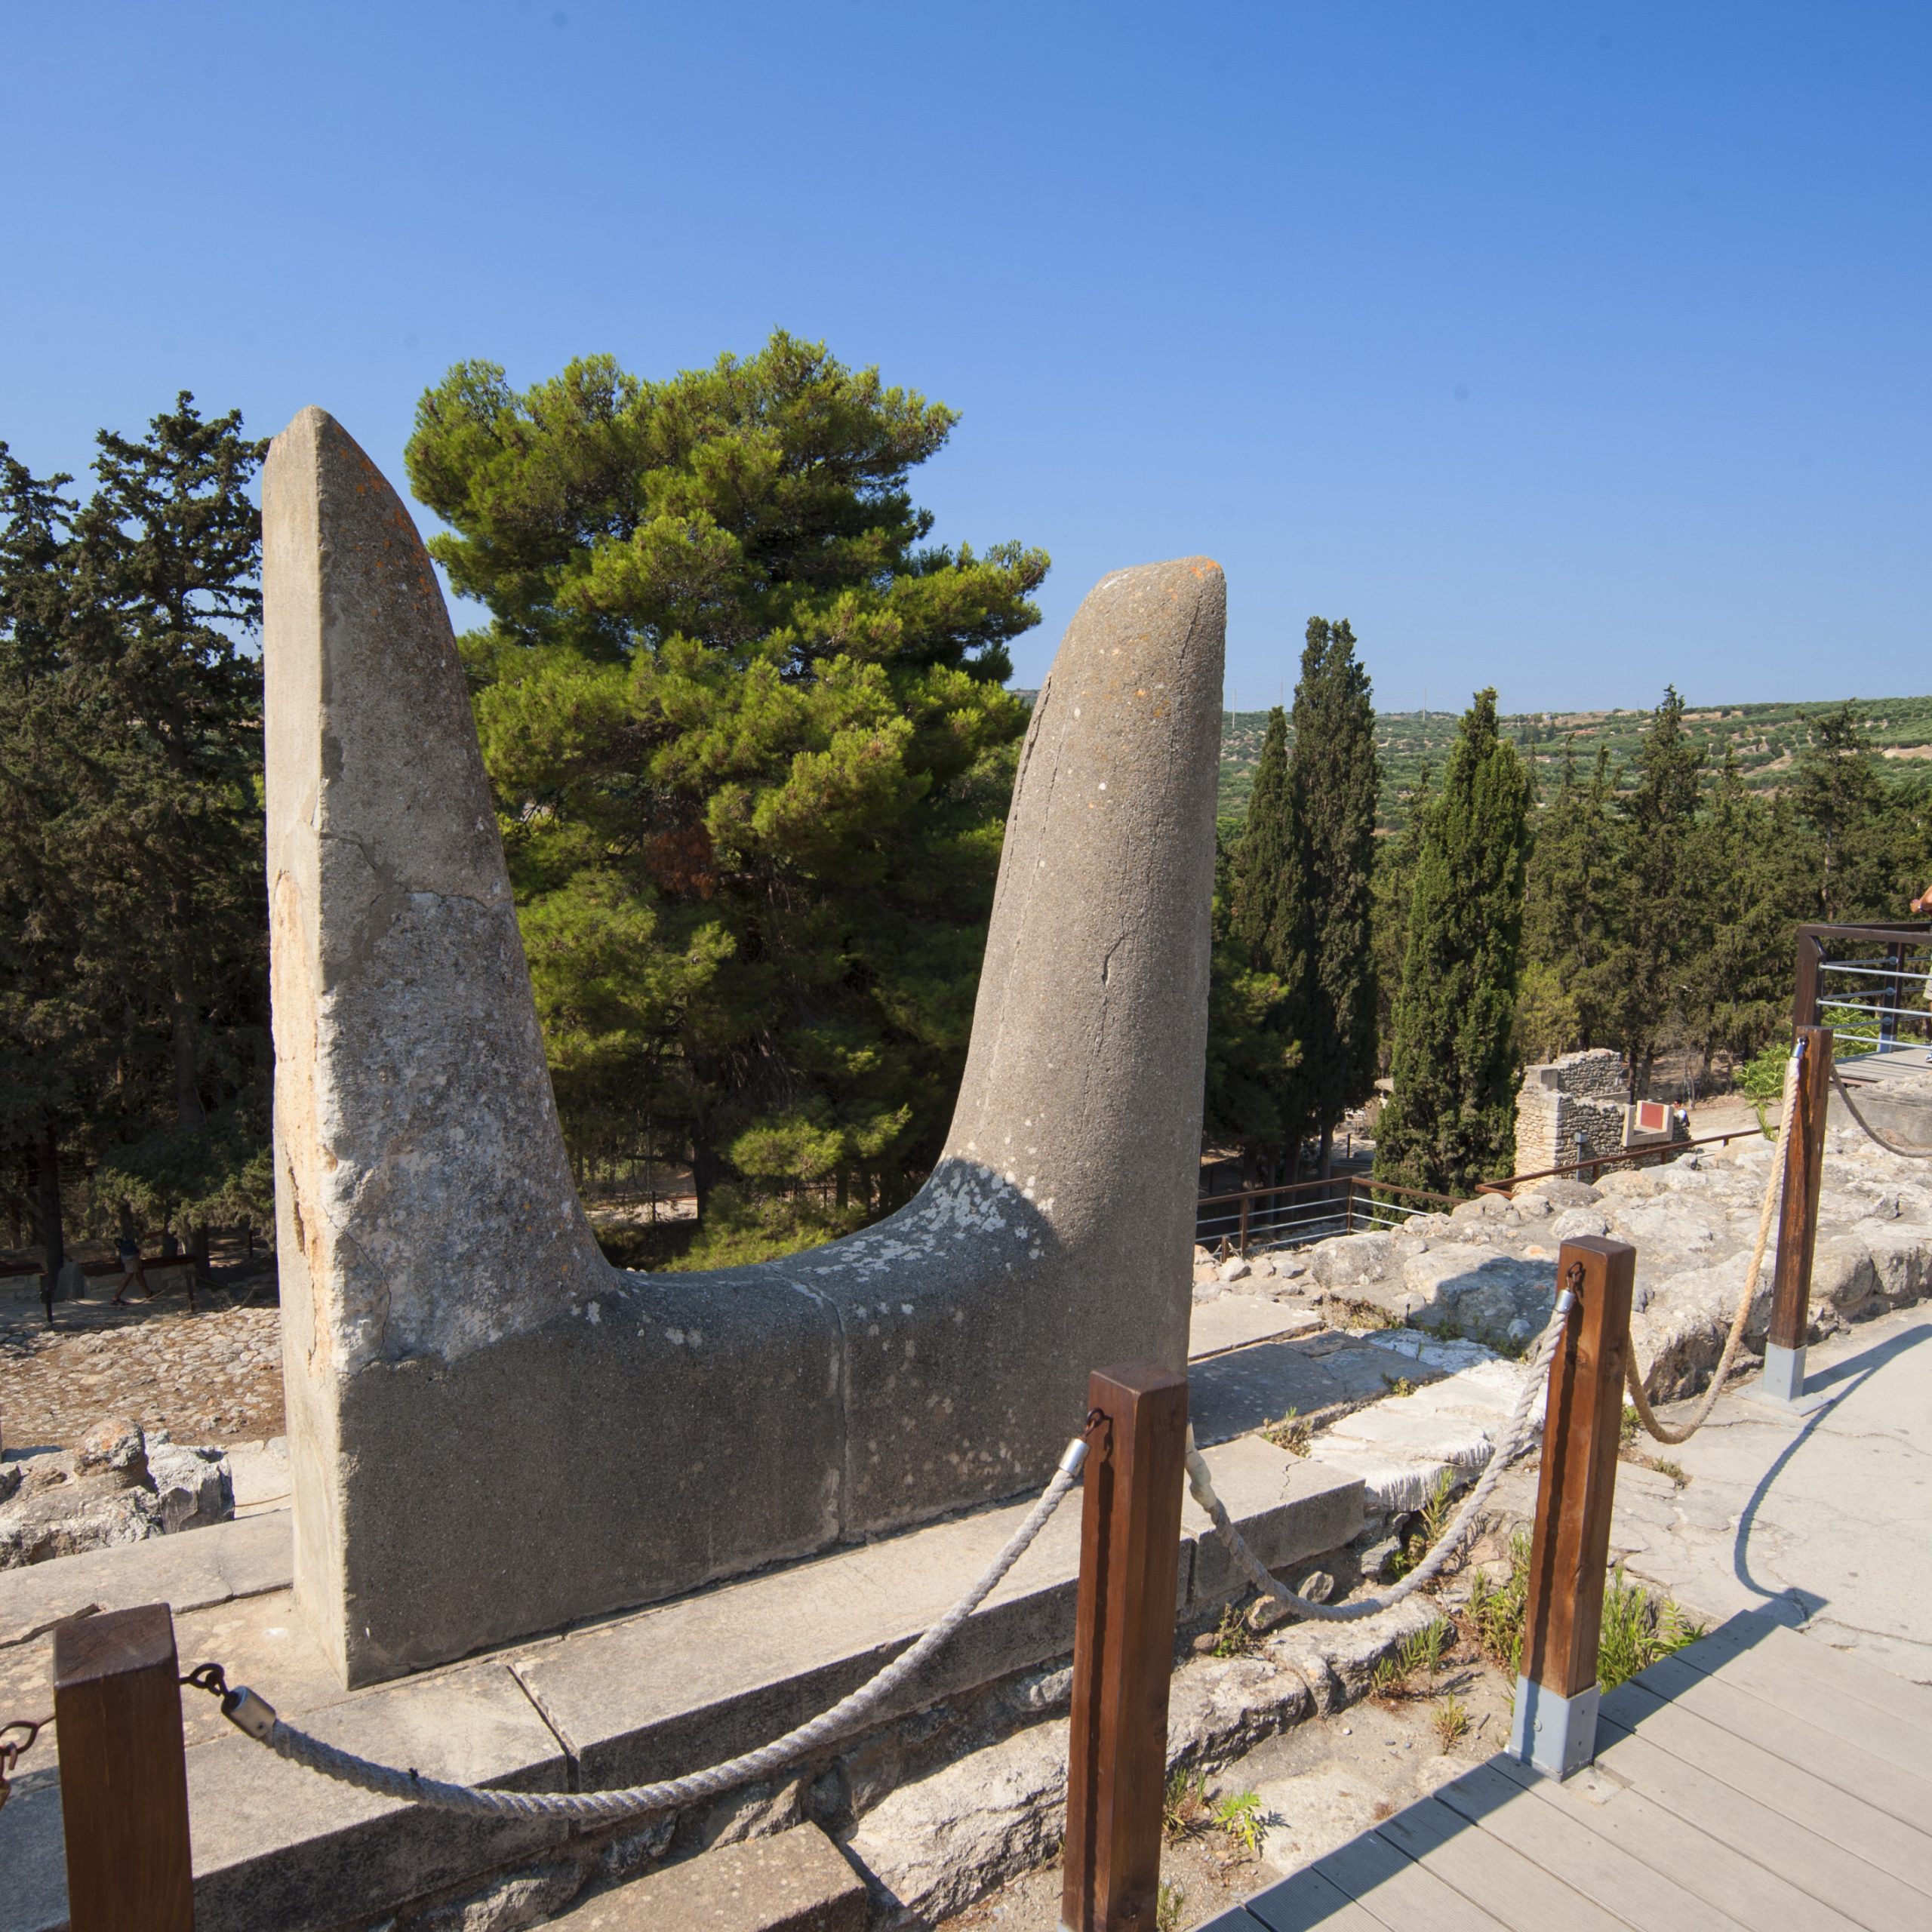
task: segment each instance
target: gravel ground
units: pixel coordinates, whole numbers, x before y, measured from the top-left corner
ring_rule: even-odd
[[[0,1303],[0,1432],[8,1451],[72,1446],[91,1423],[109,1417],[130,1417],[150,1432],[166,1430],[177,1441],[224,1444],[280,1435],[284,1429],[278,1308],[273,1305],[213,1307],[235,1291],[218,1287],[200,1297],[201,1312],[189,1315],[179,1292],[115,1309],[103,1291],[89,1300],[58,1304],[56,1329],[47,1330],[38,1298]]]

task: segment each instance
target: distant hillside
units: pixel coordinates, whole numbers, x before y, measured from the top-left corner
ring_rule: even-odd
[[[1749,786],[1774,789],[1784,781],[1817,717],[1838,708],[1834,701],[1700,708],[1686,712],[1687,729],[1706,749],[1708,767],[1720,763],[1728,741]],[[1565,740],[1574,738],[1580,769],[1589,770],[1600,743],[1609,743],[1613,771],[1630,758],[1651,715],[1648,710],[1515,714],[1502,720],[1504,730],[1535,762],[1545,796],[1557,781]],[[1380,818],[1386,826],[1398,822],[1400,794],[1413,785],[1423,758],[1438,774],[1458,726],[1459,712],[1377,713],[1377,728],[1383,776]],[[1932,696],[1854,701],[1872,745],[1889,761],[1932,761]],[[1244,816],[1266,726],[1265,711],[1231,714],[1224,722],[1218,807],[1223,817]]]

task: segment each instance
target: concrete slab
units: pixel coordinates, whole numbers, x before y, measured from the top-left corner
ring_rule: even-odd
[[[724,1847],[604,1893],[549,1922],[563,1932],[696,1932],[696,1928],[715,1928],[715,1932],[864,1932],[869,1915],[866,1887],[828,1838],[815,1825],[806,1824],[763,1838]]]
[[[165,1600],[179,1613],[289,1586],[292,1574],[292,1528],[288,1512],[281,1510],[133,1544],[62,1558],[20,1570],[0,1571],[0,1648],[26,1641],[64,1617]]]
[[[228,1450],[236,1518],[263,1513],[270,1509],[288,1507],[292,1489],[286,1436],[277,1436],[263,1441],[232,1444]]]
[[[1189,1361],[1197,1361],[1261,1341],[1298,1337],[1319,1331],[1324,1325],[1321,1316],[1311,1309],[1294,1307],[1263,1297],[1230,1294],[1193,1305],[1189,1344]]]

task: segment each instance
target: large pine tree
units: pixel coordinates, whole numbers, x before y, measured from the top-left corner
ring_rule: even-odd
[[[1044,553],[1006,543],[979,553],[931,544],[933,518],[911,500],[908,473],[943,447],[953,413],[780,333],[757,355],[649,382],[592,358],[519,395],[493,365],[463,365],[422,400],[406,459],[415,492],[453,528],[431,546],[459,590],[486,604],[491,621],[463,640],[566,1133],[577,1152],[660,1149],[691,1159],[711,1260],[772,1251],[804,1230],[759,1227],[758,1201],[823,1186],[850,1220],[903,1200],[936,1155],[961,1067],[1024,704],[1006,688],[1008,641],[1034,623]]]
[[[1449,1193],[1469,1193],[1480,1180],[1508,1171],[1513,1152],[1516,1060],[1514,1046],[1527,843],[1527,780],[1518,752],[1498,734],[1495,691],[1478,693],[1446,762],[1441,790],[1427,813],[1412,892],[1408,938],[1393,1024],[1392,1093],[1377,1125],[1377,1178]]]

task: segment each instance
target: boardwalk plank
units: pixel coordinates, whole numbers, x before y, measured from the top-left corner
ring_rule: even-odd
[[[1900,1676],[1860,1657],[1768,1619],[1761,1624],[1740,1618],[1712,1630],[1695,1646],[1742,1654],[1755,1652],[1776,1660],[1780,1668],[1801,1673],[1815,1681],[1826,1683],[1875,1708],[1890,1712],[1932,1734],[1932,1687]]]
[[[1854,1675],[1864,1675],[1857,1660],[1844,1660],[1818,1641],[1783,1632],[1789,1641],[1732,1645],[1709,1638],[1674,1654],[1675,1660],[1743,1687],[1909,1769],[1920,1769],[1932,1761],[1932,1711],[1917,1712],[1906,1697],[1894,1696],[1888,1703],[1874,1701],[1890,1686],[1895,1691],[1918,1693],[1922,1687],[1906,1680],[1871,1673],[1880,1680],[1869,1695],[1847,1689],[1845,1673],[1833,1666],[1842,1662],[1854,1665]]]
[[[1632,1681],[1602,1703],[1602,1720],[1627,1730],[1639,1728],[1647,1740],[1795,1820],[1811,1823],[1854,1853],[1932,1897],[1932,1836],[1887,1814],[1680,1705],[1663,1701]]]
[[[1474,1828],[1438,1800],[1431,1798],[1420,1800],[1379,1826],[1376,1829],[1512,1932],[1548,1932],[1559,1926],[1565,1932],[1626,1932],[1623,1922],[1500,1841]]]
[[[1317,1861],[1315,1869],[1392,1932],[1494,1932],[1495,1920],[1389,1840],[1371,1830]]]
[[[1364,1909],[1318,1870],[1310,1868],[1302,1870],[1245,1901],[1245,1909],[1267,1932],[1386,1932],[1384,1921]]]
[[[1537,1803],[1520,1785],[1487,1764],[1465,1774],[1436,1794],[1447,1806],[1583,1895],[1605,1906],[1637,1932],[1750,1932],[1739,1920],[1625,1851],[1562,1810]]]
[[[1198,1932],[1269,1932],[1269,1928],[1261,1921],[1252,1916],[1244,1906],[1235,1906],[1225,1910],[1198,1928]],[[1310,1924],[1320,1924],[1319,1921],[1311,1921]]]
[[[1810,1827],[1761,1802],[1654,1743],[1606,1721],[1600,1730],[1599,1763],[1610,1774],[1625,1779],[1660,1807],[1697,1826],[1707,1835],[1761,1860],[1765,1866],[1798,1889],[1828,1903],[1869,1932],[1896,1932],[1921,1922],[1926,1913],[1923,1894]]]
[[[1779,1932],[1857,1932],[1857,1922],[1767,1869],[1754,1854],[1711,1835],[1636,1789],[1613,1780],[1601,1769],[1587,1769],[1569,1781],[1558,1783],[1503,1755],[1490,1762],[1536,1800],[1579,1822],[1635,1859],[1754,1928],[1777,1927]]]
[[[1642,1672],[1636,1684],[1660,1700],[1694,1712],[1915,1828],[1932,1831],[1932,1779],[1924,1774],[1932,1766],[1932,1740],[1911,1770],[1814,1723],[1781,1700],[1772,1702],[1722,1677],[1709,1676],[1668,1657]]]

